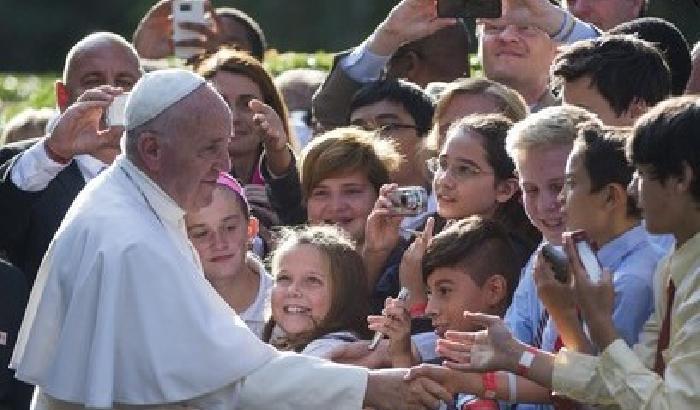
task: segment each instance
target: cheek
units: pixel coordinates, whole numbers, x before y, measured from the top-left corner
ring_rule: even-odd
[[[314,291],[308,295],[309,299],[311,303],[312,315],[316,320],[321,320],[325,318],[330,308],[330,290],[326,288],[320,289]]]
[[[325,208],[325,202],[319,200],[311,199],[307,201],[307,218],[310,223],[316,223],[320,222],[323,218],[323,211]]]

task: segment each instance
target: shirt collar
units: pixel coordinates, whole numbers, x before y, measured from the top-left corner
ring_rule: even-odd
[[[121,167],[129,175],[136,186],[143,194],[155,213],[157,217],[163,221],[167,221],[176,225],[183,220],[185,213],[170,196],[166,193],[150,178],[137,167],[122,153],[115,161],[116,166]]]
[[[640,224],[626,231],[622,234],[607,243],[600,248],[597,254],[602,266],[615,270],[615,269],[627,255],[641,243],[647,239],[647,232]]]
[[[700,232],[699,232],[687,241],[670,256],[670,265],[671,277],[677,287],[687,274],[691,273],[691,269],[697,264],[700,259]]]

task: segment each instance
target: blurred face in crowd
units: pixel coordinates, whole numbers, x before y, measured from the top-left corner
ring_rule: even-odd
[[[451,124],[468,115],[475,114],[498,113],[500,111],[492,97],[481,94],[476,94],[458,93],[453,96],[444,108],[438,120],[438,129],[441,143],[444,141],[448,129]]]
[[[556,53],[556,43],[550,39],[549,35],[541,30],[532,26],[523,26],[507,25],[490,21],[484,21],[480,37],[480,51],[483,68],[486,77],[511,87],[520,92],[529,105],[535,103],[544,93],[548,84],[549,68]]]
[[[247,218],[242,208],[242,200],[228,188],[218,186],[213,192],[212,201],[209,205],[186,215],[186,222],[188,234],[200,257],[206,277],[213,282],[229,279],[241,272],[244,266],[248,243],[255,235],[257,231],[257,224],[255,218]]]
[[[330,309],[331,297],[331,286],[330,267],[327,257],[315,246],[308,244],[296,244],[286,250],[280,257],[274,273],[275,283],[271,293],[272,317],[288,336],[301,335],[313,331],[327,315]]]
[[[428,300],[425,312],[427,316],[431,318],[432,323],[438,336],[443,337],[446,330],[469,331],[474,331],[478,330],[473,323],[466,321],[463,315],[464,311],[489,313],[489,305],[486,299],[487,293],[473,280],[471,275],[465,267],[441,267],[434,270],[427,279],[428,293]]]
[[[64,82],[57,82],[57,101],[60,109],[64,110],[78,99],[86,90],[103,85],[109,85],[115,87],[120,87],[125,91],[130,91],[134,84],[138,81],[142,74],[138,58],[131,48],[114,40],[98,38],[87,43],[76,52],[71,60],[67,61]]]
[[[597,115],[600,120],[606,125],[611,126],[632,126],[637,116],[642,113],[634,106],[638,103],[633,102],[628,110],[619,116],[613,109],[609,102],[601,95],[596,86],[591,84],[590,76],[584,76],[572,81],[566,81],[562,88],[562,99],[563,103],[577,106]]]
[[[607,190],[603,189],[597,192],[592,192],[592,187],[590,177],[584,163],[586,154],[579,148],[574,148],[567,161],[565,172],[565,182],[559,196],[563,218],[565,222],[566,230],[571,231],[581,229],[585,230],[591,239],[600,246],[606,242],[608,237],[607,232],[610,228],[609,221],[610,211],[605,205],[607,201]]]
[[[654,171],[654,167],[650,165],[637,165],[634,179],[632,180],[631,184],[635,184],[635,191],[639,206],[642,211],[642,216],[645,222],[645,226],[650,233],[657,234],[673,233],[679,231],[679,226],[683,226],[684,211],[677,206],[684,201],[678,201],[679,194],[676,188],[678,179],[672,181],[672,176],[668,179],[664,181],[657,177]]]
[[[307,212],[309,224],[335,224],[347,231],[355,241],[362,244],[364,237],[364,231],[367,218],[374,206],[378,193],[363,171],[357,170],[324,179],[316,186],[312,188],[307,201]]]
[[[483,137],[474,131],[459,132],[455,130],[448,132],[447,140],[442,149],[439,156],[432,167],[434,171],[433,188],[437,198],[437,211],[439,215],[447,219],[459,219],[474,215],[488,216],[492,215],[498,203],[507,201],[513,193],[503,194],[498,192],[494,171],[487,159],[487,154],[483,144]]]
[[[230,110],[215,90],[206,84],[172,107],[179,119],[166,126],[169,135],[157,137],[160,150],[155,171],[157,180],[162,189],[186,212],[192,212],[211,203],[213,193],[219,173],[230,169],[228,146],[232,134]]]
[[[393,141],[399,153],[403,156],[404,160],[401,167],[391,174],[391,180],[400,185],[425,185],[417,157],[422,141],[421,136],[412,117],[402,104],[384,99],[375,103],[360,107],[351,113],[350,118],[351,124],[369,130],[381,130],[380,135]]]
[[[557,144],[555,145],[545,145],[528,149],[520,150],[517,154],[515,161],[522,193],[525,211],[533,225],[540,231],[546,240],[555,245],[560,245],[562,241],[561,235],[565,227],[558,196],[564,184],[565,176],[565,169],[567,158],[572,148],[571,144]]]
[[[218,28],[221,32],[221,35],[225,42],[229,44],[235,44],[239,49],[250,52],[252,51],[252,45],[248,37],[248,28],[243,24],[234,18],[229,16],[219,16],[219,24]]]
[[[253,113],[248,104],[253,99],[264,101],[260,87],[249,77],[244,75],[223,71],[218,71],[212,79],[213,85],[221,94],[231,109],[233,117],[233,126],[234,136],[229,147],[229,151],[232,158],[248,155],[257,155],[261,141],[261,136],[256,130],[253,118]]]
[[[566,6],[569,11],[577,17],[582,20],[593,24],[597,27],[604,31],[609,30],[621,23],[632,20],[639,17],[644,0],[566,0]]]

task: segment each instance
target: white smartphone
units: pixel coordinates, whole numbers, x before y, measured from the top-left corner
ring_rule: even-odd
[[[184,29],[180,27],[180,23],[187,22],[206,24],[204,5],[204,0],[173,0],[172,5],[172,10],[173,42],[184,40],[197,39],[202,39],[202,35],[194,31]],[[204,49],[196,47],[181,47],[175,46],[175,54],[178,58],[187,59],[199,54],[203,53]]]
[[[110,105],[107,109],[106,114],[106,123],[108,127],[117,126],[122,126],[126,125],[125,110],[127,100],[129,95],[128,93],[124,93],[115,97]]]
[[[602,268],[593,248],[590,243],[586,233],[582,230],[572,232],[571,237],[574,242],[577,253],[579,258],[589,277],[592,282],[596,283],[600,281],[602,277]]]

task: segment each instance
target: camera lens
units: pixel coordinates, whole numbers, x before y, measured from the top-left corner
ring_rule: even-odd
[[[190,3],[180,4],[180,11],[185,12],[193,11],[192,10],[192,6]]]

